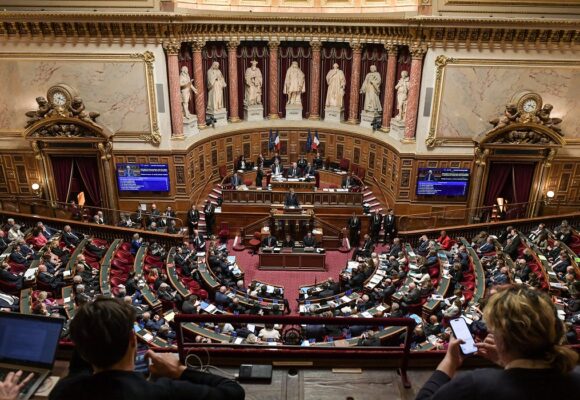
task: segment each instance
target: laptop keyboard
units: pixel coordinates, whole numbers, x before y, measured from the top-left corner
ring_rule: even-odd
[[[22,389],[20,394],[24,394],[28,393],[29,389],[36,383],[37,379],[39,376],[39,374],[35,372],[32,372],[33,376]],[[14,370],[5,368],[0,368],[0,381],[4,381],[4,380],[9,373],[12,372],[16,373],[17,371],[18,370]],[[21,378],[21,380],[26,378],[31,372],[32,371],[23,371]]]

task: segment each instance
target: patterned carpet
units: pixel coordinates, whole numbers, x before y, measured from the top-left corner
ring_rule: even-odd
[[[258,256],[249,254],[249,250],[236,252],[231,249],[233,240],[229,240],[227,245],[230,255],[236,256],[239,267],[244,271],[246,285],[255,279],[264,282],[285,287],[285,296],[289,301],[293,314],[297,309],[297,300],[299,287],[305,285],[311,285],[325,280],[331,277],[337,282],[339,278],[339,274],[345,267],[352,256],[352,250],[348,254],[335,251],[327,251],[326,256],[326,263],[327,271],[323,272],[309,271],[263,271],[258,269]],[[376,248],[380,252],[382,247]]]

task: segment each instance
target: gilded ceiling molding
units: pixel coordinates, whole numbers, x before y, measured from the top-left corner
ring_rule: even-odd
[[[436,131],[438,123],[439,110],[442,88],[442,83],[444,74],[445,66],[456,61],[454,58],[447,57],[444,55],[439,55],[435,61],[436,70],[435,89],[433,97],[433,109],[431,115],[431,124],[428,136],[425,141],[427,148],[434,148],[435,146],[439,146],[443,144],[444,140],[436,138]]]
[[[148,134],[140,135],[139,138],[144,141],[157,146],[161,143],[161,135],[159,131],[155,94],[154,73],[154,65],[155,57],[153,53],[149,51],[142,53],[135,53],[130,55],[131,58],[142,60],[145,64],[146,68],[146,72],[149,102],[149,112],[151,128],[151,132]]]

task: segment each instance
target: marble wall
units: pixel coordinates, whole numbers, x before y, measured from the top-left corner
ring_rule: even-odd
[[[548,103],[555,106],[551,116],[562,118],[563,122],[561,125],[564,135],[569,138],[580,137],[580,115],[576,112],[580,107],[580,66],[540,65],[532,63],[513,62],[520,65],[509,65],[510,60],[503,60],[497,65],[446,65],[444,74],[437,130],[437,137],[460,138],[470,138],[491,128],[489,120],[503,114],[505,106],[515,94],[524,90],[528,90],[538,93],[543,98],[544,104]]]
[[[150,132],[149,103],[145,63],[140,60],[136,60],[121,56],[112,57],[108,61],[106,55],[101,57],[97,54],[77,57],[69,54],[65,56],[51,55],[42,55],[42,59],[20,55],[0,55],[0,75],[2,83],[0,87],[0,131],[15,132],[23,130],[26,123],[25,112],[36,109],[35,97],[46,96],[47,89],[56,83],[65,83],[78,91],[89,111],[99,111],[101,115],[98,122],[114,132]]]

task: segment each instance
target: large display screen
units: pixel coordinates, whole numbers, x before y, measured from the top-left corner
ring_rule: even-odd
[[[468,191],[470,171],[469,169],[449,168],[419,168],[418,172],[416,194],[428,196],[450,196],[454,197],[467,196]]]
[[[166,192],[170,191],[168,164],[117,164],[116,168],[117,172],[118,185],[119,191],[139,192],[140,191],[155,191]]]

